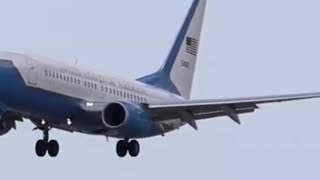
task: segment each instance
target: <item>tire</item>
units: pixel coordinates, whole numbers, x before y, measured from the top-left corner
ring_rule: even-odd
[[[127,155],[128,147],[128,143],[126,141],[122,140],[118,141],[118,142],[116,146],[116,151],[118,156],[122,158],[126,156]]]
[[[47,149],[47,145],[46,141],[42,140],[41,140],[37,141],[37,142],[35,146],[35,149],[37,156],[42,157],[44,157],[46,153]]]
[[[56,157],[59,153],[59,143],[55,140],[51,140],[48,144],[48,154],[52,157]]]
[[[129,143],[129,149],[128,149],[130,156],[135,157],[137,157],[139,154],[140,150],[140,146],[138,142],[139,141],[133,140]]]

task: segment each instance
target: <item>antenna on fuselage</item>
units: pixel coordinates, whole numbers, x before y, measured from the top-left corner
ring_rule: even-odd
[[[79,63],[78,59],[78,57],[75,61],[75,65],[78,65],[78,61]]]

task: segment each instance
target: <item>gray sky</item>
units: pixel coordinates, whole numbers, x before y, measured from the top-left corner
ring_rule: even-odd
[[[219,118],[199,122],[199,132],[187,127],[163,137],[141,140],[142,152],[137,159],[119,159],[115,152],[115,139],[108,143],[103,138],[55,131],[51,131],[51,137],[59,140],[61,147],[60,156],[55,159],[49,158],[39,159],[34,152],[34,143],[42,136],[40,132],[31,132],[33,126],[30,122],[18,123],[18,130],[0,138],[1,178],[14,178],[55,180],[60,178],[85,179],[109,178],[151,179],[155,180],[172,179],[207,179],[232,180],[236,179],[253,180],[287,179],[294,180],[320,178],[319,168],[320,162],[319,120],[320,100],[309,100],[289,103],[265,105],[256,113],[242,116],[243,126],[238,126],[227,118]],[[316,0],[209,0],[203,33],[200,53],[192,96],[194,99],[205,98],[231,97],[320,91],[319,75],[320,43],[319,9],[320,2]],[[89,66],[98,71],[113,73],[129,78],[138,77],[156,70],[165,58],[175,36],[190,5],[191,0],[153,0],[117,1],[95,0],[88,1],[70,0],[57,0],[53,1],[33,0],[26,1],[14,0],[0,0],[0,50],[5,50],[30,53],[60,59],[65,59],[71,63],[78,59],[81,66]]]

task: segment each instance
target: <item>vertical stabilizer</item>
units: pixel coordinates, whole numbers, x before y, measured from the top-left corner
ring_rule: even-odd
[[[195,70],[199,47],[201,31],[203,23],[204,16],[206,4],[206,0],[194,0],[185,20],[180,31],[168,56],[164,64],[158,72],[157,72],[139,79],[138,80],[145,83],[167,90],[173,93],[179,94],[185,98],[189,98],[190,96],[193,82],[193,78]]]

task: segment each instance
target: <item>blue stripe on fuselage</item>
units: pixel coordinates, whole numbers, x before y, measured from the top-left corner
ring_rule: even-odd
[[[82,129],[88,131],[94,130],[101,124],[93,119],[88,124],[85,113],[82,114],[81,109],[79,105],[82,100],[74,98],[51,92],[27,86],[26,85],[18,70],[14,66],[12,62],[8,60],[0,60],[0,101],[6,105],[7,105],[9,109],[20,113],[27,117],[40,118],[46,119],[52,123],[58,125],[62,124],[66,124],[68,118],[74,117],[76,120],[73,124],[77,128]],[[76,117],[80,115],[81,113],[81,118]]]

